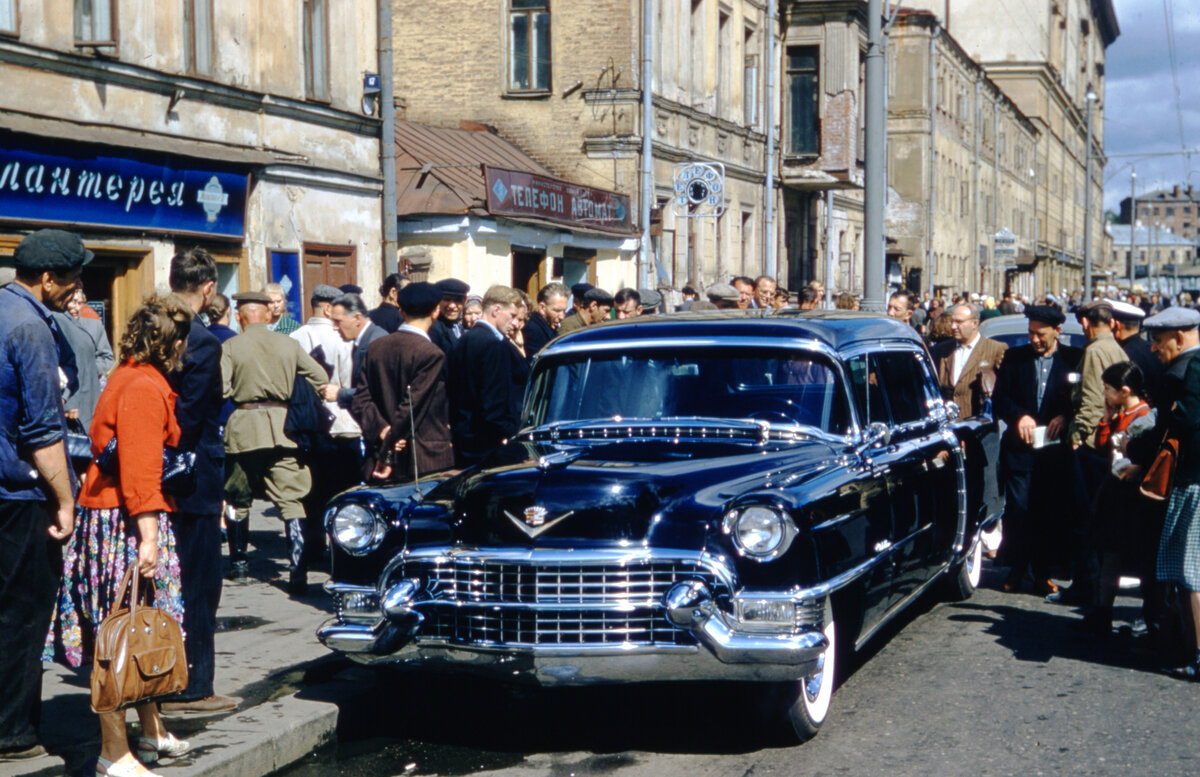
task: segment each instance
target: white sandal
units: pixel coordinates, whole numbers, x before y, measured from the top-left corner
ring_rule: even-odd
[[[100,777],[160,777],[159,775],[146,769],[135,762],[124,761],[112,762],[100,757],[97,761],[96,774]]]
[[[168,732],[164,738],[140,737],[137,744],[136,755],[142,763],[149,764],[157,762],[160,757],[178,757],[188,753],[191,749],[190,743],[186,740],[178,739],[172,734]]]

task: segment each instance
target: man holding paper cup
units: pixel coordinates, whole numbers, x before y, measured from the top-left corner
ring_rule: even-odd
[[[1000,472],[1005,492],[1003,559],[1012,569],[1002,588],[1009,592],[1018,592],[1032,566],[1035,594],[1044,595],[1058,591],[1050,576],[1050,568],[1061,533],[1059,527],[1065,504],[1062,486],[1070,471],[1070,448],[1062,443],[1071,414],[1073,382],[1079,380],[1075,370],[1082,353],[1058,342],[1065,316],[1056,306],[1029,305],[1024,312],[1028,320],[1029,344],[1008,349],[999,370],[993,398],[994,413],[1008,425],[1001,442]]]

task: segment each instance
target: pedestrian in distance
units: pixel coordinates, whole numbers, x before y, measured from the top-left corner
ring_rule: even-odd
[[[482,298],[475,296],[469,296],[463,308],[463,325],[464,329],[468,329],[472,328],[479,318],[482,313]]]
[[[65,445],[65,424],[60,391],[60,349],[70,350],[54,322],[50,311],[64,311],[79,285],[82,267],[94,257],[77,235],[59,230],[39,230],[21,240],[9,262],[15,267],[15,280],[0,288],[0,414],[6,420],[0,429],[0,689],[0,762],[36,758],[47,753],[39,741],[41,701],[41,653],[54,604],[61,566],[61,543],[71,538],[75,523],[76,504]]]
[[[63,556],[61,592],[46,647],[48,659],[58,653],[70,667],[79,667],[89,660],[98,627],[109,613],[123,604],[116,600],[128,568],[153,582],[155,606],[183,625],[185,605],[181,595],[181,571],[174,529],[169,514],[177,509],[171,496],[162,493],[162,468],[164,445],[179,446],[182,432],[176,417],[176,395],[166,378],[182,359],[195,313],[175,298],[150,297],[131,315],[120,344],[120,362],[101,395],[90,431],[94,456],[116,438],[116,473],[101,471],[95,460],[89,466],[78,501],[83,509],[77,529]],[[141,727],[134,757],[125,728],[126,710],[100,713],[101,747],[95,773],[109,777],[146,777],[153,774],[140,765],[188,753],[191,745],[167,731],[154,701],[135,706]]]
[[[398,294],[401,289],[410,282],[408,276],[401,273],[391,273],[385,279],[379,290],[381,301],[380,305],[368,314],[374,324],[389,333],[396,332],[403,320],[398,304]]]

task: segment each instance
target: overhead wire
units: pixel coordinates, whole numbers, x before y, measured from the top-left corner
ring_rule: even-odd
[[[1181,91],[1179,83],[1177,50],[1174,26],[1174,15],[1173,0],[1163,0],[1164,18],[1166,29],[1167,48],[1175,94],[1176,109],[1180,144],[1181,150],[1186,151],[1187,147],[1185,138]],[[1188,176],[1191,171],[1191,154],[1185,154]]]

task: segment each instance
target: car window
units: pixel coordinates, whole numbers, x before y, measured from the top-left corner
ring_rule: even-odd
[[[591,420],[632,419],[660,419],[694,417],[767,420],[773,422],[802,424],[836,434],[845,434],[849,427],[849,410],[837,370],[821,356],[803,350],[706,348],[639,349],[623,353],[612,351],[568,354],[540,362],[532,384],[524,420],[526,426]]]
[[[926,419],[930,397],[928,389],[929,384],[920,354],[908,351],[884,352],[863,354],[848,360],[847,365],[856,403],[861,416],[868,423],[902,424]]]

